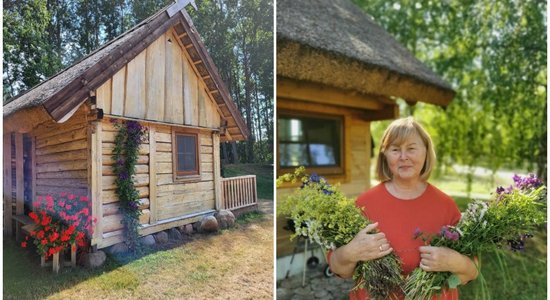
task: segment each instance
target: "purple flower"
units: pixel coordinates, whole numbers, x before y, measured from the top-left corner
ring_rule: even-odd
[[[529,190],[536,189],[541,186],[542,186],[543,183],[533,174],[529,174],[528,176],[524,177],[523,177],[516,175],[513,176],[514,185],[519,189],[522,190]]]
[[[132,209],[132,210],[136,210],[138,207],[138,203],[135,201],[131,201],[129,202],[128,203],[128,207]]]
[[[417,227],[414,231],[413,235],[413,239],[416,239],[422,235],[422,233],[420,229],[420,228]]]
[[[497,187],[496,192],[499,196],[501,194],[504,193],[505,189],[501,186],[498,186],[500,187]]]
[[[119,180],[127,180],[129,177],[127,172],[124,171],[120,173],[119,176]]]
[[[122,159],[118,159],[117,161],[117,165],[121,166],[124,165],[124,160]]]

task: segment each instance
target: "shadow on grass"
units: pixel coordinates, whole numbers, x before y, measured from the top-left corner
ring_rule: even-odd
[[[143,252],[139,255],[122,254],[118,255],[108,255],[105,263],[102,267],[95,269],[86,269],[80,266],[73,268],[63,267],[57,275],[52,273],[51,267],[40,268],[40,259],[36,252],[34,247],[23,248],[10,237],[4,236],[3,251],[3,299],[42,299],[55,294],[89,280],[95,281],[91,284],[102,290],[134,290],[139,286],[141,277],[120,267],[141,259],[145,268],[149,260],[147,256],[161,251],[165,251],[180,247],[196,240],[204,239],[209,240],[224,232],[246,228],[263,219],[265,214],[258,212],[250,212],[239,217],[234,228],[208,234],[196,233],[191,236],[182,235],[182,240],[170,239],[167,243],[155,245],[151,247],[143,247]]]

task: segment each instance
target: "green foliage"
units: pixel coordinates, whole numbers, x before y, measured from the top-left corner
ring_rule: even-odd
[[[28,0],[24,1],[4,1],[3,20],[3,89],[4,101],[17,94],[20,90],[32,87],[53,74],[61,68],[61,61],[59,55],[53,51],[52,47],[48,42],[48,25],[51,17],[50,13],[47,9],[45,0]]]
[[[121,223],[124,224],[125,229],[126,241],[130,250],[137,252],[141,251],[139,240],[139,217],[141,214],[139,207],[139,193],[135,187],[133,180],[136,170],[136,164],[139,152],[139,148],[146,133],[146,128],[141,126],[137,121],[127,121],[119,123],[115,118],[112,122],[118,131],[115,137],[115,143],[112,156],[115,163],[113,167],[116,177],[115,181],[116,189],[115,191],[120,201],[120,210],[123,216]]]
[[[533,0],[521,1],[436,1],[423,0],[417,1],[402,0],[398,1],[356,1],[358,4],[418,58],[451,83],[457,92],[456,97],[446,109],[428,105],[417,104],[414,110],[414,116],[422,121],[434,139],[440,161],[446,164],[459,163],[467,166],[482,165],[493,170],[503,167],[536,169],[538,176],[545,180],[547,166],[546,157],[546,82],[546,2]]]
[[[336,186],[331,186],[322,178],[316,175],[306,175],[304,167],[299,167],[292,173],[284,174],[277,179],[277,187],[286,182],[294,183],[301,182],[302,186],[289,195],[282,201],[278,202],[277,214],[287,216],[294,221],[295,232],[291,237],[304,236],[320,245],[326,250],[340,247],[350,242],[356,234],[370,223],[364,216],[361,210],[355,206],[354,200],[348,199]],[[356,283],[355,288],[366,288],[370,296],[376,299],[386,299],[394,292],[400,290],[403,279],[399,259],[392,253],[381,258],[365,262],[361,262],[357,265],[353,277]]]
[[[236,149],[230,149],[233,163],[256,163],[272,162],[273,156],[268,154],[273,153],[273,105],[274,101],[273,86],[273,1],[259,0],[238,2],[234,0],[215,1],[209,0],[197,1],[198,11],[191,11],[190,14],[216,65],[223,80],[227,85],[230,93],[246,122],[247,127],[251,135],[249,140],[237,143]]]

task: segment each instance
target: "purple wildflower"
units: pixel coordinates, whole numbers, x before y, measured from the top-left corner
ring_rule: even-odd
[[[124,171],[119,174],[119,179],[122,180],[127,180],[129,177],[127,172]]]
[[[416,239],[422,235],[422,233],[420,229],[420,228],[417,227],[414,231],[413,235],[413,239]]]
[[[132,201],[128,202],[129,209],[130,207],[132,210],[136,210],[138,207],[138,203],[137,205],[136,201]]]
[[[524,191],[527,190],[536,189],[541,186],[542,186],[543,183],[533,174],[529,174],[528,176],[524,177],[523,177],[516,175],[513,176],[514,185],[519,189]]]
[[[118,159],[117,161],[117,165],[121,166],[124,165],[124,160],[122,159]]]
[[[501,194],[504,193],[505,190],[504,187],[500,186],[498,188],[497,186],[496,192],[499,196]]]

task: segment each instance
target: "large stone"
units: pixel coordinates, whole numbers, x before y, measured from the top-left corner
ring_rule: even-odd
[[[170,239],[177,240],[181,240],[182,238],[182,234],[175,228],[170,228],[172,229],[168,230],[168,236]]]
[[[200,225],[200,232],[214,232],[218,231],[218,223],[215,217],[213,216],[206,216],[202,218]]]
[[[194,231],[194,227],[193,224],[188,224],[184,226],[184,231],[182,232],[188,235],[192,235]]]
[[[287,290],[289,289],[281,288],[277,288],[276,293],[276,299],[285,300],[291,299],[290,298],[291,294],[292,293]]]
[[[141,243],[146,246],[151,246],[155,245],[155,239],[152,235],[148,235],[146,236],[141,238]]]
[[[163,231],[156,233],[154,236],[157,243],[162,244],[167,243],[168,241],[168,234],[164,231]]]
[[[193,230],[198,232],[199,230],[200,232],[201,221],[198,221],[192,224]]]
[[[106,255],[103,251],[99,250],[97,252],[91,253],[83,253],[81,257],[81,262],[85,268],[94,268],[101,267],[104,263],[106,259]]]
[[[230,228],[234,226],[235,222],[235,217],[233,213],[229,210],[221,210],[215,214],[215,217],[218,222],[219,228],[224,229]]]
[[[120,243],[118,243],[107,248],[106,252],[112,255],[117,254],[122,254],[128,252],[129,249],[126,243],[122,242]]]

